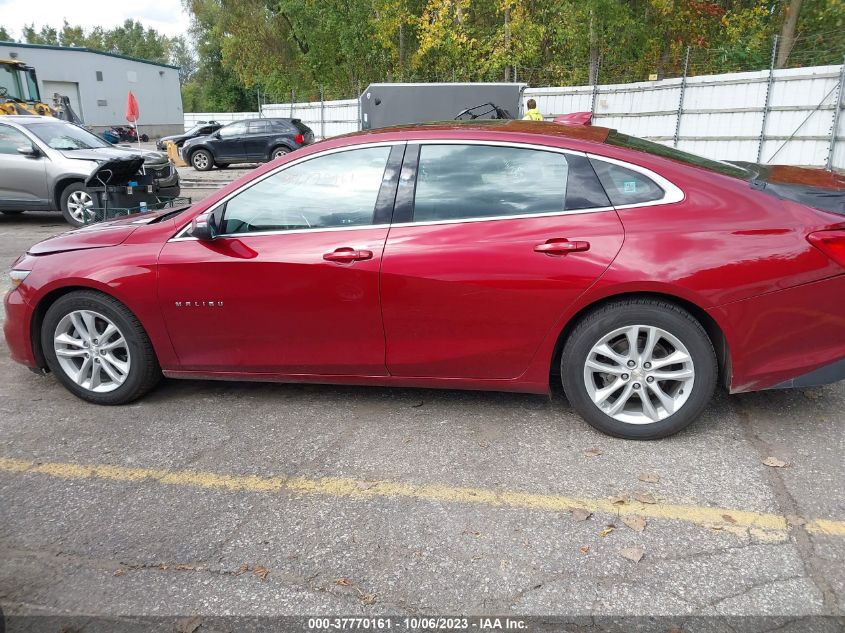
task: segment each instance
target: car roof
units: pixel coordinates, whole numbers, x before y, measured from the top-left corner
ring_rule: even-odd
[[[491,133],[502,132],[568,139],[598,143],[604,143],[613,129],[599,126],[566,125],[548,122],[521,120],[480,119],[478,120],[432,122],[393,126],[351,133],[344,137],[367,136],[388,133],[414,133],[463,132],[474,133],[478,132]]]

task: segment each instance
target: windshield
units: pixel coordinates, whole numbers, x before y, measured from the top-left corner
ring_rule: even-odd
[[[28,127],[28,129],[51,148],[58,150],[74,150],[110,147],[110,144],[84,129],[64,122],[57,121],[41,123]]]
[[[20,99],[22,98],[22,88],[20,82],[18,70],[15,66],[2,64],[0,67],[0,97],[5,96]]]
[[[733,164],[706,158],[650,141],[620,133],[612,129],[605,140],[607,144],[620,146],[675,160],[686,164],[740,179],[747,180],[753,176],[748,170]]]

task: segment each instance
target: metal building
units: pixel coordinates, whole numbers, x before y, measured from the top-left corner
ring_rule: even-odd
[[[85,48],[0,42],[0,58],[20,60],[36,69],[42,101],[51,103],[55,92],[70,98],[71,106],[86,124],[98,132],[113,125],[127,125],[125,114],[128,91],[132,91],[138,101],[140,109],[139,129],[151,137],[183,132],[183,112],[179,79],[177,67]]]

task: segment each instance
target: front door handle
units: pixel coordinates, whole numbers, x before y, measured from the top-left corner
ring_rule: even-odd
[[[582,252],[590,250],[590,243],[586,241],[573,241],[563,238],[550,239],[543,243],[537,244],[534,248],[535,252],[543,253],[550,256],[564,256],[573,252]]]
[[[373,254],[372,251],[366,250],[358,250],[347,247],[341,247],[330,253],[323,254],[323,260],[339,263],[350,263],[356,261],[368,260],[373,258]]]

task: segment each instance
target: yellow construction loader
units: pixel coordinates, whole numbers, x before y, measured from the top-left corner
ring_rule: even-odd
[[[29,114],[48,116],[57,116],[57,110],[41,100],[35,69],[20,61],[0,59],[0,115]]]

